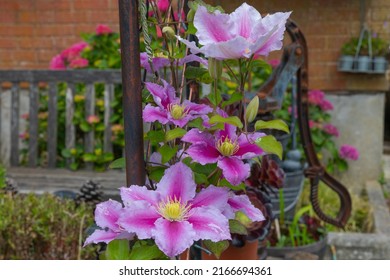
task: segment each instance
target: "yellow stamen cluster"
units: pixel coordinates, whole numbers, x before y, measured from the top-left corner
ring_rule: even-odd
[[[158,212],[166,219],[170,221],[180,221],[187,220],[189,217],[189,210],[191,209],[191,205],[189,205],[186,203],[182,203],[181,201],[175,198],[173,199],[169,199],[164,202],[160,202],[158,206]]]
[[[238,151],[239,147],[239,143],[238,145],[237,141],[233,141],[227,137],[223,139],[222,138],[220,139],[219,140],[216,145],[217,150],[224,156],[231,156],[235,154]]]
[[[183,105],[174,104],[170,104],[168,107],[169,112],[170,112],[173,119],[178,120],[182,119],[183,117],[187,115],[187,111],[185,110],[185,106]]]

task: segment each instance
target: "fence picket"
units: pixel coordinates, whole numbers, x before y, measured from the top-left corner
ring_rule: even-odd
[[[39,93],[38,84],[32,83],[30,86],[30,95],[29,118],[29,132],[28,159],[28,163],[29,167],[33,167],[37,166],[38,156],[38,121]]]
[[[11,166],[18,166],[19,164],[19,110],[20,102],[19,89],[19,85],[17,84],[13,84],[11,90],[11,139],[10,144],[11,142],[11,155],[10,160]]]
[[[48,113],[48,129],[47,133],[48,137],[48,168],[56,168],[57,150],[57,134],[58,130],[57,126],[58,126],[57,122],[58,118],[57,103],[58,98],[57,97],[58,92],[57,91],[57,83],[51,82],[49,85],[49,90]]]
[[[86,90],[85,103],[85,115],[87,119],[90,115],[95,115],[95,85],[92,83],[88,84],[87,84]],[[93,153],[94,151],[94,130],[85,133],[84,138],[84,147],[86,152],[89,153]],[[87,162],[86,165],[86,169],[90,170],[93,169],[93,163],[91,162]]]
[[[111,124],[110,119],[113,114],[113,110],[111,106],[112,101],[113,103],[114,97],[114,84],[107,84],[105,85],[104,98],[104,123],[105,127],[104,134],[104,152],[107,153],[112,153],[113,151],[113,147],[111,137],[112,139],[112,135]]]
[[[75,148],[75,127],[73,123],[74,113],[74,104],[75,84],[73,83],[68,83],[68,87],[66,91],[66,110],[65,131],[65,148],[70,151]],[[75,163],[73,158],[69,158],[65,161],[67,165],[69,168],[72,163]]]

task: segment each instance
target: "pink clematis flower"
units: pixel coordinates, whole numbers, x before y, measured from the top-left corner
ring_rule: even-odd
[[[110,200],[97,204],[95,211],[95,220],[97,225],[103,229],[97,229],[85,240],[84,246],[85,246],[91,243],[96,243],[103,242],[108,243],[115,239],[133,239],[134,234],[127,232],[120,228],[117,222],[121,214],[124,210],[121,203],[116,201]]]
[[[122,199],[125,204],[125,212],[118,221],[119,225],[127,231],[135,233],[139,239],[147,239],[151,238],[155,239],[156,244],[168,257],[173,257],[181,253],[192,245],[195,240],[207,239],[216,242],[223,240],[230,240],[231,236],[229,230],[228,218],[222,214],[220,209],[229,208],[228,201],[229,190],[226,188],[222,188],[211,186],[196,193],[196,185],[193,178],[191,169],[184,164],[179,162],[166,170],[164,176],[157,185],[157,191],[148,190],[145,186],[139,186],[133,185],[128,188],[121,188],[121,195]],[[262,215],[259,209],[258,219],[262,219]]]
[[[181,59],[178,60],[178,65],[181,66],[187,63],[196,61],[206,66],[208,65],[208,61],[196,55],[192,54],[190,54]],[[168,58],[162,57],[153,57],[152,60],[153,67],[155,71],[159,71],[162,68],[170,65],[170,61]],[[148,73],[152,73],[152,72],[148,59],[146,52],[142,52],[140,55],[140,61],[141,67],[142,67],[147,70]]]
[[[153,83],[148,82],[144,84],[148,90],[152,95],[157,107],[147,104],[144,109],[143,116],[145,122],[151,122],[158,121],[163,124],[171,123],[180,127],[184,127],[188,122],[199,117],[200,117],[205,121],[209,120],[206,114],[212,112],[212,108],[206,105],[193,103],[187,100],[180,104],[180,99],[176,97],[174,88],[164,80],[162,80],[163,86]]]
[[[230,14],[224,14],[219,11],[210,14],[204,6],[199,5],[194,17],[194,25],[197,30],[196,34],[202,47],[198,48],[194,43],[182,38],[178,37],[179,40],[191,48],[192,53],[203,53],[207,57],[212,57],[218,59],[248,58],[253,55],[267,55],[272,51],[281,49],[285,28],[286,21],[292,12],[282,13],[276,13],[272,15],[268,15],[263,18],[257,10],[248,4],[244,3]]]
[[[192,129],[183,136],[182,141],[191,143],[191,145],[186,152],[194,161],[203,165],[213,163],[217,163],[218,167],[222,170],[223,175],[230,184],[237,185],[249,177],[250,172],[250,165],[243,162],[244,159],[250,159],[264,154],[264,151],[254,142],[259,138],[266,135],[263,133],[256,133],[236,135],[236,127],[226,124],[224,130],[216,131],[214,135],[194,129]]]
[[[162,12],[166,12],[168,10],[169,6],[170,5],[169,0],[158,0],[157,5],[158,9]]]

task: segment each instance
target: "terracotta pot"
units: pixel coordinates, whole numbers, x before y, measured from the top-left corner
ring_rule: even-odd
[[[257,241],[249,242],[247,241],[245,245],[242,247],[229,246],[221,255],[220,260],[259,260],[258,251],[259,242],[256,240]],[[207,253],[203,252],[202,253],[202,260],[217,260],[217,258],[213,255],[208,255]]]

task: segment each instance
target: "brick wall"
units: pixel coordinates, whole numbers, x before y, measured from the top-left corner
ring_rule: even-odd
[[[117,0],[0,0],[0,69],[20,69],[47,68],[51,57],[72,44],[81,40],[79,34],[83,32],[93,32],[98,23],[108,24],[113,30],[118,31],[118,21]],[[337,72],[337,61],[342,44],[352,36],[358,36],[360,28],[360,0],[298,0],[294,1],[276,0],[246,0],[248,4],[255,6],[262,14],[280,11],[293,11],[292,17],[300,26],[306,37],[309,48],[309,63],[310,87],[326,90],[363,89],[387,89],[387,83],[384,76],[346,74]],[[366,0],[367,20],[372,30],[384,38],[390,41],[390,0]],[[222,3],[226,10],[231,11],[244,1],[238,0],[211,0],[208,2]]]
[[[113,30],[118,31],[118,15],[117,0],[7,0],[0,0],[0,69],[23,69],[48,68],[51,57],[72,44],[81,40],[79,35],[84,32],[94,32],[96,25],[100,23],[108,24]]]

